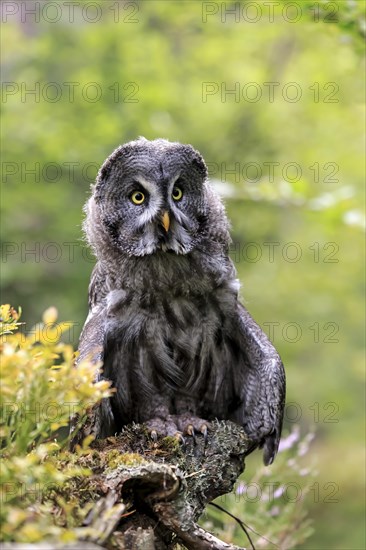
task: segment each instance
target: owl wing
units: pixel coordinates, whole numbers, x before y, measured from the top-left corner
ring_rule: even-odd
[[[78,349],[79,353],[78,362],[87,357],[94,362],[103,361],[103,350],[105,334],[105,326],[106,310],[105,297],[107,293],[105,289],[105,280],[101,275],[99,264],[96,264],[92,273],[88,293],[89,313],[84,325],[80,336]]]
[[[241,359],[234,369],[234,382],[241,404],[235,413],[235,420],[244,426],[249,437],[257,442],[259,446],[264,448],[263,460],[266,465],[272,464],[278,449],[281,434],[285,401],[285,372],[280,356],[266,335],[257,324],[243,305],[238,303],[235,327],[233,336],[236,344],[239,348]]]
[[[88,359],[95,363],[99,362],[103,363],[105,356],[106,324],[107,314],[105,278],[101,272],[98,263],[93,270],[89,287],[89,313],[81,333],[79,341],[77,364],[84,359]],[[101,403],[94,409],[84,427],[82,436],[85,436],[91,433],[98,438],[112,434],[115,430],[114,423],[114,419],[109,401],[108,399],[103,399]]]
[[[80,337],[78,349],[79,353],[78,359],[78,363],[82,360],[88,358],[94,363],[103,361],[104,332],[105,334],[104,323],[105,311],[103,307],[98,307],[90,311],[83,328]]]

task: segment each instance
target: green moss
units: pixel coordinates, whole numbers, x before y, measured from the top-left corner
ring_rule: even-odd
[[[160,449],[167,452],[174,454],[179,453],[181,450],[181,445],[177,439],[173,436],[166,436],[161,440],[160,445]]]
[[[108,468],[114,469],[120,466],[129,467],[140,465],[147,462],[140,454],[134,453],[120,453],[117,449],[110,451],[106,454],[106,461]]]

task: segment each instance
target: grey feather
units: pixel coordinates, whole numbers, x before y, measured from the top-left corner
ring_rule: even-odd
[[[264,463],[271,464],[276,454],[281,433],[285,394],[285,375],[280,357],[266,336],[238,300],[239,285],[234,267],[228,255],[230,240],[229,225],[223,205],[207,180],[207,170],[201,155],[190,146],[159,139],[151,142],[142,138],[117,148],[103,165],[86,206],[85,234],[98,259],[89,288],[90,313],[80,339],[80,355],[103,360],[103,376],[111,380],[116,391],[110,402],[101,408],[98,437],[105,437],[130,422],[144,422],[163,414],[180,414],[187,412],[206,419],[230,419],[244,426],[255,447],[264,445]],[[144,203],[134,204],[132,198],[133,192],[144,193]],[[169,213],[170,225],[167,230],[162,220],[164,211]],[[179,195],[177,188],[183,193],[179,200],[174,200],[173,195]]]

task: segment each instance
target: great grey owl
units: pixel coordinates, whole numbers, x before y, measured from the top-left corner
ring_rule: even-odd
[[[116,149],[106,160],[100,170],[91,196],[86,205],[85,234],[97,257],[89,288],[89,315],[84,326],[79,345],[80,359],[89,356],[103,362],[103,377],[111,380],[115,389],[114,395],[100,407],[95,436],[102,437],[112,435],[131,422],[147,423],[153,437],[164,435],[206,433],[212,419],[229,419],[243,426],[255,447],[264,447],[264,464],[270,464],[276,455],[281,432],[285,394],[285,375],[280,357],[266,336],[238,300],[239,284],[234,266],[228,255],[230,242],[229,225],[222,202],[207,180],[207,168],[201,155],[191,146],[160,139],[152,141],[140,138]]]

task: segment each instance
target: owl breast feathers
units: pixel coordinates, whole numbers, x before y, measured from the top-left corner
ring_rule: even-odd
[[[243,426],[254,447],[264,447],[264,464],[272,463],[278,448],[282,424],[285,394],[285,375],[280,357],[269,340],[238,300],[239,285],[234,266],[228,255],[230,241],[229,226],[223,205],[207,180],[207,168],[201,155],[191,146],[160,139],[152,141],[141,138],[116,149],[101,167],[91,196],[86,205],[85,234],[97,257],[89,289],[89,313],[80,340],[80,359],[88,356],[103,362],[103,377],[111,380],[115,390],[112,398],[102,402],[94,435],[104,437],[119,431],[123,425],[133,422],[145,422],[154,431],[172,435],[173,431],[191,434],[196,430],[204,432],[214,418],[231,420]]]

